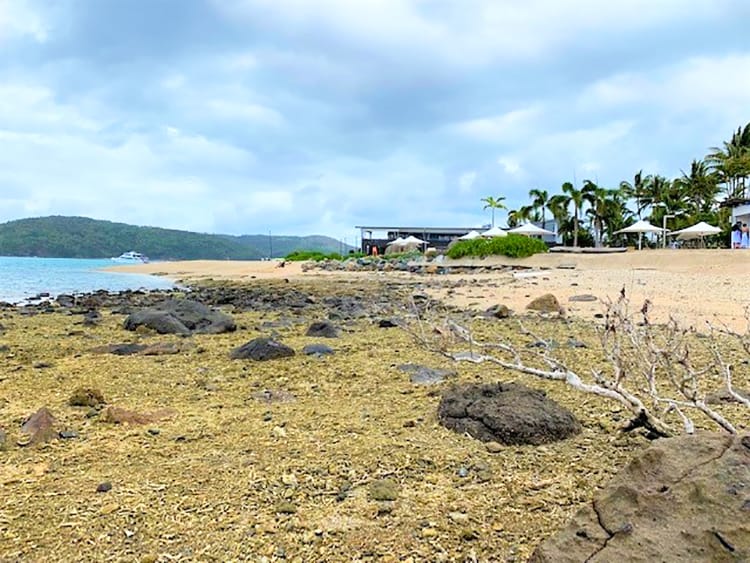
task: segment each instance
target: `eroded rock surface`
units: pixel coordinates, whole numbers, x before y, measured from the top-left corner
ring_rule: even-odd
[[[742,437],[725,434],[707,433],[699,435],[658,440],[615,476],[610,483],[559,532],[538,546],[530,560],[534,563],[595,562],[623,561],[696,562],[750,561],[750,434]]]

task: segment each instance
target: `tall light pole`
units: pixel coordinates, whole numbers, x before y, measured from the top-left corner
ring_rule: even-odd
[[[672,218],[676,217],[676,214],[666,214],[664,215],[663,216],[663,229],[662,233],[663,239],[663,248],[666,248],[667,234],[666,224],[668,218]]]

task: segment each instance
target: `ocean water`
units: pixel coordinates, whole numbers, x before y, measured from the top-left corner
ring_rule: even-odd
[[[132,289],[168,289],[175,286],[170,281],[156,276],[107,272],[102,269],[115,264],[110,260],[15,257],[0,257],[0,301],[12,303],[20,303],[41,293],[49,293],[53,298],[59,294],[86,293],[100,290],[117,291]]]

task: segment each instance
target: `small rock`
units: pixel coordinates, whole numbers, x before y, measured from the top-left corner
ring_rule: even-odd
[[[277,504],[275,510],[277,513],[284,514],[295,514],[297,511],[297,507],[292,503],[288,501],[282,501]]]
[[[70,430],[65,430],[67,431],[63,431],[59,432],[59,437],[62,439],[73,439],[78,438],[78,433],[74,431]]]
[[[494,454],[502,452],[504,448],[501,444],[495,441],[490,441],[486,443],[485,442],[485,447],[488,452]]]
[[[468,468],[462,466],[458,469],[457,473],[458,477],[463,478],[464,478],[468,477],[469,473],[469,472]]]
[[[68,404],[71,406],[97,407],[106,403],[103,393],[99,389],[93,388],[83,388],[83,387],[75,390],[68,400]]]
[[[415,384],[422,385],[429,385],[439,383],[443,381],[447,378],[452,378],[457,376],[457,372],[453,370],[443,370],[435,369],[420,365],[414,364],[403,364],[397,367],[399,370],[410,374],[410,381]]]
[[[395,501],[398,497],[399,491],[398,484],[391,479],[383,479],[370,482],[369,491],[371,499],[378,501]]]
[[[553,294],[549,293],[532,300],[526,307],[527,309],[546,313],[562,313],[563,310],[557,298]]]
[[[464,513],[460,512],[451,512],[448,516],[450,520],[454,522],[459,524],[463,524],[468,523],[469,519],[468,515]]]
[[[21,431],[29,436],[29,440],[18,444],[24,446],[31,444],[45,442],[57,436],[57,434],[54,430],[55,418],[47,408],[43,407],[27,419],[21,427]]]
[[[430,539],[434,538],[438,536],[438,532],[434,528],[428,527],[421,529],[421,535],[423,539]]]
[[[160,434],[160,429],[156,428],[149,428],[147,431],[150,435],[155,436],[161,435]]]
[[[257,338],[233,350],[230,355],[231,359],[251,359],[257,361],[264,361],[294,356],[294,350],[283,344],[268,338]]]
[[[7,447],[7,437],[6,433],[4,429],[0,428],[0,451],[4,451]]]
[[[485,312],[485,316],[500,319],[505,319],[510,317],[513,315],[513,311],[510,308],[503,304],[498,304],[488,308]]]
[[[328,321],[319,321],[311,324],[304,336],[320,338],[337,338],[339,334],[338,328],[332,323]]]
[[[567,301],[574,302],[594,302],[598,301],[598,297],[594,295],[588,294],[583,294],[579,295],[574,295],[569,297]]]
[[[391,319],[380,319],[378,323],[378,327],[381,328],[395,328],[399,326],[396,322]]]
[[[287,433],[285,429],[284,428],[279,426],[275,426],[272,430],[273,435],[276,437],[281,438],[285,438],[287,437]]]
[[[307,355],[311,355],[319,357],[334,354],[334,350],[330,347],[324,344],[312,344],[306,345],[303,349],[303,354]]]
[[[557,266],[557,269],[567,269],[571,270],[572,269],[576,269],[576,263],[562,263]]]
[[[101,482],[97,487],[96,492],[99,493],[104,493],[109,492],[112,488],[112,484],[109,482]]]

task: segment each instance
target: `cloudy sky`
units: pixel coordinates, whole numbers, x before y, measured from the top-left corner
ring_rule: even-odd
[[[73,215],[206,232],[353,235],[355,225],[478,226],[490,220],[479,199],[503,194],[511,206],[527,204],[529,188],[558,191],[562,182],[590,179],[612,188],[638,171],[675,176],[750,119],[750,3],[746,0],[271,0],[0,0],[0,221],[52,214]]]

